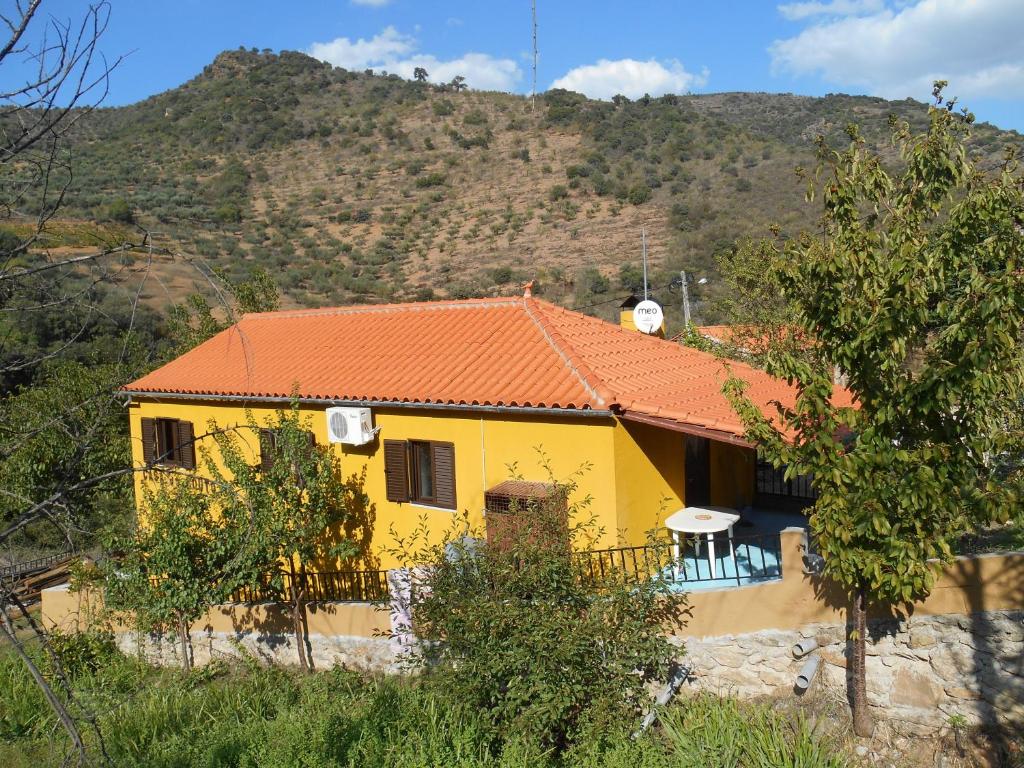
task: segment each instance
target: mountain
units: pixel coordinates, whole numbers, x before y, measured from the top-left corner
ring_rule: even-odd
[[[268,268],[293,306],[516,293],[525,280],[535,279],[538,292],[555,301],[610,317],[621,297],[639,282],[641,231],[646,230],[655,295],[673,309],[679,297],[664,287],[683,269],[707,282],[690,291],[702,321],[717,320],[715,255],[742,238],[765,236],[772,222],[787,236],[814,225],[815,207],[807,204],[795,168],[814,169],[817,135],[836,147],[845,144],[845,125],[858,122],[866,139],[897,162],[889,141],[889,115],[924,128],[928,109],[921,102],[835,95],[820,98],[752,93],[693,95],[598,102],[567,91],[551,91],[535,99],[492,92],[451,92],[392,76],[344,71],[299,53],[239,50],[220,54],[196,79],[131,106],[98,110],[79,124],[72,148],[77,173],[63,213],[77,220],[135,217],[156,239],[192,257],[158,265],[145,297],[156,306],[179,300],[200,281],[190,265],[198,260],[241,278],[258,265]],[[1021,143],[1022,136],[984,124],[975,127],[971,150],[981,165],[996,165],[1008,143]]]

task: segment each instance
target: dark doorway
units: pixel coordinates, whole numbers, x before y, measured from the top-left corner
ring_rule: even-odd
[[[690,506],[705,506],[710,504],[710,439],[686,435],[685,440],[685,505]]]

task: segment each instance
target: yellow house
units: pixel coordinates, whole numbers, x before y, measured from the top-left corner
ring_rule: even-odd
[[[597,546],[639,544],[681,506],[708,504],[742,508],[780,478],[757,468],[756,452],[743,438],[743,427],[720,391],[728,375],[725,363],[716,357],[527,297],[335,308],[251,314],[198,347],[127,386],[134,462],[141,469],[159,463],[195,473],[197,449],[216,450],[207,428],[245,425],[245,408],[266,422],[296,397],[318,443],[337,451],[345,477],[363,472],[374,518],[369,553],[385,568],[397,565],[384,551],[394,545],[390,531],[406,536],[425,517],[430,531],[448,530],[458,510],[482,528],[497,519],[502,496],[526,493],[579,471],[577,500],[590,497],[589,509],[604,532]],[[749,393],[759,402],[792,400],[791,388],[755,369],[732,361],[731,371],[750,383]],[[259,434],[248,439],[255,463],[261,455]],[[137,492],[149,478],[144,471],[137,473]]]

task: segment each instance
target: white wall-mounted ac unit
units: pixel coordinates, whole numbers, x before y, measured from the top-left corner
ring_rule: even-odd
[[[328,438],[331,443],[338,443],[357,446],[366,444],[372,441],[377,432],[373,426],[370,408],[352,407],[331,407],[326,409],[327,427]]]

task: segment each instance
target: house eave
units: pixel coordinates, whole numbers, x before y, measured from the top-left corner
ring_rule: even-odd
[[[536,415],[587,418],[610,418],[614,416],[613,411],[606,409],[517,406],[452,403],[410,402],[404,401],[357,399],[346,399],[218,394],[202,393],[157,392],[125,389],[118,392],[123,397],[153,400],[215,401],[254,405],[265,404],[283,405],[296,402],[302,405],[325,407],[339,406],[475,412],[511,415]]]
[[[629,411],[624,411],[618,414],[621,419],[655,426],[689,435],[708,438],[715,441],[722,442],[745,448],[756,448],[755,444],[744,438],[723,430],[718,430],[677,421],[670,419]]]

